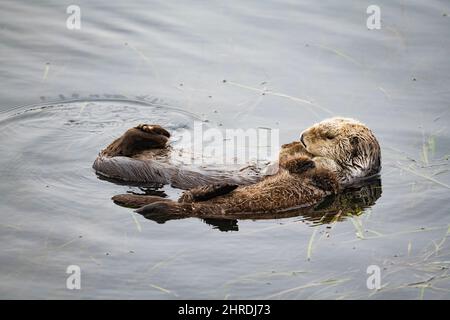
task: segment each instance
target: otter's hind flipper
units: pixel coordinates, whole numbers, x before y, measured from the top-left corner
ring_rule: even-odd
[[[124,207],[135,208],[139,208],[152,203],[156,202],[167,201],[171,201],[157,196],[142,195],[130,194],[120,194],[112,197],[113,202],[119,205]]]
[[[183,193],[178,202],[187,202],[202,201],[206,201],[215,197],[227,194],[234,190],[239,186],[236,184],[232,184],[225,183],[221,184],[212,184],[199,187],[191,189]]]
[[[130,157],[144,150],[153,149],[163,149],[165,148],[170,137],[170,133],[159,125],[141,124],[126,131],[122,136],[111,143],[107,148],[102,151],[102,155],[109,156],[107,157],[122,156]]]
[[[140,214],[146,218],[154,221],[161,224],[169,220],[177,219],[181,219],[186,217],[188,213],[187,209],[183,207],[183,205],[173,201],[170,200],[166,201],[160,201],[149,204],[142,207],[134,211]]]

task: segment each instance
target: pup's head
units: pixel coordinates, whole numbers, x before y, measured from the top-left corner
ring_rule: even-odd
[[[359,178],[371,176],[379,172],[381,168],[381,154],[379,145],[377,140],[370,129],[360,122],[350,118],[345,118],[335,117],[318,123],[307,129],[301,135],[300,140],[308,152],[316,156],[320,156],[334,160],[342,170],[339,174],[342,183],[350,183]]]

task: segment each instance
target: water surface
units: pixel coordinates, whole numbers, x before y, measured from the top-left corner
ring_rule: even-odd
[[[78,1],[82,16],[82,30],[66,29],[66,1],[3,1],[0,5],[0,195],[0,298],[154,298],[242,298],[333,299],[352,298],[375,299],[450,299],[449,195],[450,179],[449,99],[450,7],[447,1],[377,1],[382,11],[382,29],[368,31],[366,24],[368,1],[323,2],[307,1],[128,1],[118,5],[105,1]],[[158,122],[176,130],[195,119],[208,120],[210,125],[225,128],[271,128],[280,130],[280,143],[291,142],[310,124],[333,115],[354,117],[366,123],[381,141],[383,161],[381,197],[356,215],[333,221],[313,219],[301,215],[289,218],[252,221],[244,219],[228,227],[192,218],[158,224],[110,202],[111,196],[128,191],[142,192],[138,187],[114,184],[98,178],[90,167],[99,150],[132,125],[142,122]],[[66,290],[66,269],[68,265],[79,265],[82,272],[82,290]],[[367,289],[367,266],[380,266],[382,290],[375,291]],[[167,195],[175,197],[180,191],[165,187]]]

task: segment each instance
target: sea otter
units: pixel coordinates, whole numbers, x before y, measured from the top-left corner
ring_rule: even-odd
[[[176,181],[178,185],[189,186],[177,202],[159,197],[127,194],[114,196],[113,200],[117,203],[132,207],[141,207],[136,211],[147,217],[169,216],[173,218],[191,217],[231,219],[241,217],[256,218],[285,212],[315,205],[330,195],[337,194],[348,186],[361,180],[378,174],[381,168],[379,144],[372,131],[355,119],[334,117],[318,123],[302,132],[299,140],[282,146],[278,161],[279,169],[274,175],[263,177],[227,177],[221,181],[220,177],[189,173],[187,182],[182,184],[183,175],[175,168],[165,165],[161,165],[158,159],[163,159],[170,150],[166,145],[171,134],[158,125],[140,125],[131,129],[101,152],[94,165],[97,172],[106,171],[120,173],[120,169],[111,170],[111,164],[102,167],[106,159],[110,160],[127,158],[140,161],[140,166],[134,167],[124,166],[125,170],[135,170],[139,172],[136,176],[148,178],[147,182],[166,183]],[[127,174],[126,179],[134,175]]]

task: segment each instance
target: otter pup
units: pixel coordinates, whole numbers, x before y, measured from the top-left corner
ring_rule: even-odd
[[[381,153],[379,143],[370,129],[359,121],[349,118],[334,117],[318,123],[305,130],[301,134],[299,142],[293,142],[287,145],[283,145],[280,154],[280,160],[281,164],[289,160],[290,157],[294,159],[300,155],[304,155],[313,159],[315,167],[329,170],[335,174],[341,187],[353,184],[359,180],[378,174],[381,169]]]
[[[377,174],[380,170],[380,147],[372,132],[363,124],[353,119],[345,118],[330,118],[314,125],[302,133],[299,141],[282,146],[279,156],[279,169],[276,174],[264,178],[252,184],[242,185],[228,181],[220,183],[206,184],[186,191],[177,202],[154,196],[118,195],[112,198],[117,203],[133,207],[141,207],[136,211],[147,217],[166,215],[180,217],[193,216],[205,218],[212,217],[230,218],[237,215],[250,216],[271,214],[301,207],[313,206],[331,194],[335,194],[347,186],[357,181]],[[134,152],[138,153],[148,147],[153,148],[156,156],[164,149],[169,133],[159,126],[141,125],[112,143],[102,154],[107,155],[133,156]],[[136,135],[136,139],[131,138]]]

